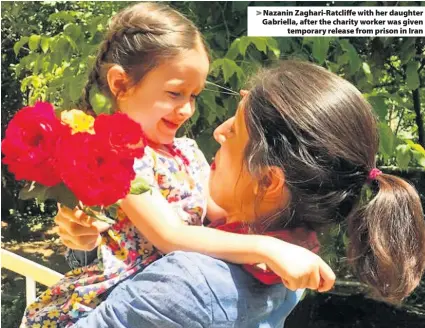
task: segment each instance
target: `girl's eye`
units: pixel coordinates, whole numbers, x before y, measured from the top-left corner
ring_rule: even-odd
[[[199,93],[198,95],[191,95],[192,100],[193,99],[197,99],[199,97]]]
[[[168,93],[172,96],[176,98],[182,95],[180,94],[182,93],[176,92],[168,91]]]

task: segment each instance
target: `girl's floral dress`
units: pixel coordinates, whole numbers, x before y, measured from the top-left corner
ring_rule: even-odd
[[[87,266],[76,269],[65,274],[64,278],[44,292],[35,303],[29,305],[25,311],[21,327],[43,328],[52,327],[68,327],[97,306],[116,285],[136,272],[141,270],[161,256],[152,244],[140,233],[121,210],[118,220],[109,230],[102,234],[102,242],[98,249],[98,260]],[[191,225],[201,225],[206,212],[206,191],[209,168],[207,161],[193,140],[185,138],[175,139],[175,145],[187,160],[189,164],[179,156],[171,157],[155,152],[152,148],[146,147],[144,157],[135,161],[134,168],[137,174],[142,176],[150,183],[153,188],[158,188],[162,194],[175,209],[183,221]]]

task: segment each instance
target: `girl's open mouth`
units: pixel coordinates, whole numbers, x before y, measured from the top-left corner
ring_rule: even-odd
[[[162,119],[162,120],[167,127],[171,129],[178,129],[180,125],[181,124],[177,124],[169,121],[165,119]]]

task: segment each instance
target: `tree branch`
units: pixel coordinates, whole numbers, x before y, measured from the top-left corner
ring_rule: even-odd
[[[394,134],[397,136],[399,128],[400,128],[403,117],[404,116],[405,108],[403,108],[400,113],[399,118],[399,120]]]
[[[424,123],[421,111],[420,97],[419,88],[412,91],[413,103],[414,111],[416,115],[415,119],[418,129],[418,143],[424,147],[425,147],[425,146]]]
[[[375,88],[386,87],[391,86],[395,86],[396,84],[396,82],[395,81],[389,82],[378,84],[372,87]]]

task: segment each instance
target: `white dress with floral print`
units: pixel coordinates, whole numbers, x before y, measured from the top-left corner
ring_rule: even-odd
[[[48,289],[32,304],[27,307],[21,327],[68,327],[97,306],[116,285],[136,272],[141,270],[162,256],[155,248],[135,227],[122,211],[118,212],[119,219],[109,230],[102,234],[102,242],[98,249],[98,260],[87,266],[79,268],[69,272],[56,284]],[[137,174],[144,177],[153,188],[158,188],[162,194],[174,208],[185,223],[192,225],[201,225],[206,212],[206,188],[209,171],[209,166],[204,156],[193,140],[186,138],[179,138],[175,140],[175,145],[189,161],[189,165],[184,165],[181,158],[165,156],[146,146],[144,158],[135,160],[134,168]]]

